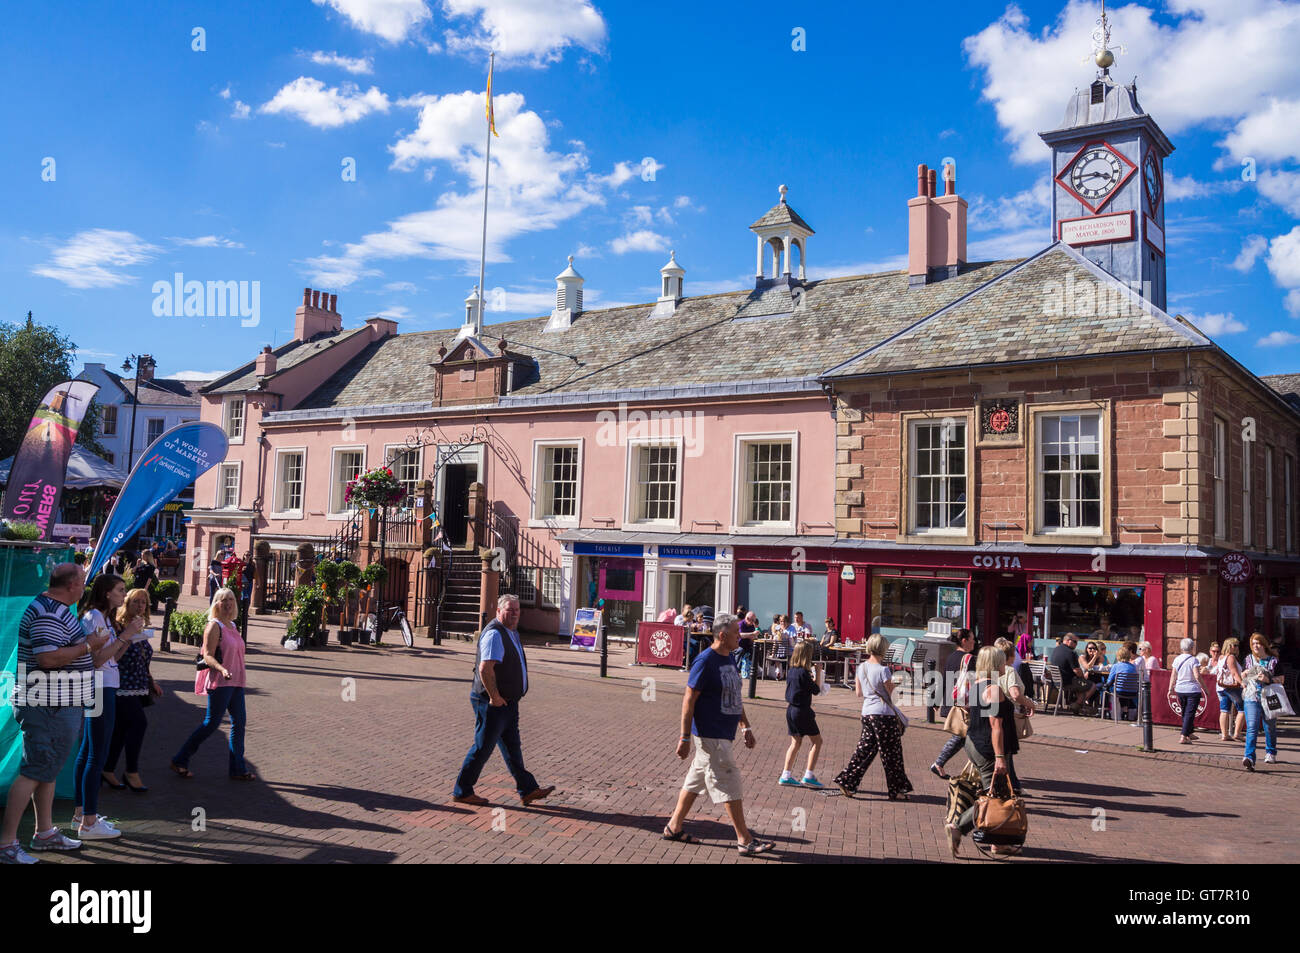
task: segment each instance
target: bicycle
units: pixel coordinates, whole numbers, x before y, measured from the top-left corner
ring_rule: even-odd
[[[406,648],[412,648],[414,644],[414,632],[400,604],[384,608],[381,614],[383,618],[374,613],[370,613],[365,617],[364,628],[370,635],[371,644],[379,645],[384,632],[395,625],[399,630]]]

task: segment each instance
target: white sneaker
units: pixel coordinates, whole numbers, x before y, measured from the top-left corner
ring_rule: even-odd
[[[68,827],[76,832],[84,823],[83,815],[79,814],[74,814]],[[102,814],[98,816],[98,821],[112,828],[116,829],[116,822]]]
[[[93,826],[87,827],[83,825],[78,827],[78,837],[82,840],[104,840],[113,839],[121,836],[121,831],[113,827],[104,818],[99,818]]]
[[[38,859],[25,852],[16,841],[0,848],[0,864],[22,864],[27,865],[39,863]]]
[[[1276,763],[1276,757],[1272,754],[1266,753],[1265,758],[1265,763],[1272,764]]]
[[[64,851],[70,851],[80,849],[82,845],[81,841],[67,837],[55,828],[45,834],[35,834],[30,843],[30,850],[35,851],[53,850]]]

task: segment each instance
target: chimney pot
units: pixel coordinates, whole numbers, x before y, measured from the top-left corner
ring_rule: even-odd
[[[309,288],[304,288],[303,293],[303,305],[305,306],[310,305],[311,289]]]
[[[320,292],[317,290],[312,290],[311,295],[311,301],[310,303],[313,308],[319,308],[320,304]]]
[[[330,294],[328,297],[329,301],[327,310],[333,313],[337,313],[336,303],[337,301],[337,294]]]
[[[927,171],[927,189],[926,193],[928,197],[932,198],[936,197],[937,177],[936,170],[931,169]]]
[[[922,197],[926,196],[927,166],[923,163],[918,165],[917,170],[917,196]]]
[[[945,196],[956,195],[955,163],[949,162],[943,165],[944,193]]]

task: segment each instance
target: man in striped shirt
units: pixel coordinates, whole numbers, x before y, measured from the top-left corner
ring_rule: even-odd
[[[22,696],[15,698],[14,715],[22,730],[22,756],[19,773],[9,790],[0,831],[0,863],[32,863],[36,861],[20,847],[17,836],[19,824],[29,801],[35,804],[36,820],[32,850],[76,850],[82,842],[65,837],[54,824],[52,814],[56,779],[80,737],[87,694],[82,683],[95,675],[92,654],[107,642],[107,634],[86,636],[74,610],[85,588],[82,568],[70,562],[53,567],[47,590],[31,602],[20,621],[18,663],[23,684],[15,686]]]

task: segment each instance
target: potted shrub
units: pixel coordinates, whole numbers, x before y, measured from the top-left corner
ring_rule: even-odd
[[[294,592],[294,613],[286,628],[285,634],[282,638],[282,645],[292,641],[300,648],[305,648],[314,642],[317,630],[320,626],[325,606],[325,597],[321,587],[314,585],[299,585]]]
[[[358,594],[358,586],[362,573],[361,568],[351,561],[344,561],[339,566],[340,583],[339,588],[339,599],[341,610],[341,620],[342,626],[350,631],[355,631],[359,623],[358,618],[359,605]]]
[[[341,568],[339,564],[328,560],[316,565],[316,580],[324,596],[326,612],[326,621],[330,624],[339,624],[339,612],[340,608],[339,593]]]
[[[36,523],[17,521],[0,520],[0,539],[11,541],[29,541],[34,542],[41,541],[44,534],[42,528]]]
[[[164,603],[168,600],[174,600],[178,598],[181,592],[181,587],[179,582],[175,580],[167,580],[157,583],[157,589],[158,597]]]

